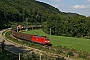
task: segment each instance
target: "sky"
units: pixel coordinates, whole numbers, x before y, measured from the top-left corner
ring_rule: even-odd
[[[46,3],[51,5],[55,7],[56,8],[57,8],[62,12],[66,12],[77,13],[81,15],[88,16],[90,16],[90,0],[36,0],[38,1]]]

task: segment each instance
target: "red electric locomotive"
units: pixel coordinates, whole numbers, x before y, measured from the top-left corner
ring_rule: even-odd
[[[42,44],[47,45],[51,44],[50,43],[50,41],[47,37],[43,36],[32,35],[31,40],[31,41]]]
[[[50,42],[49,38],[45,36],[40,36],[28,34],[21,33],[16,31],[17,30],[13,30],[12,33],[13,36],[21,39],[33,42],[38,43],[45,45],[51,45]]]

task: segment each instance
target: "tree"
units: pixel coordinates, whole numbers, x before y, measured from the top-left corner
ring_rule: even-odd
[[[75,15],[73,14],[68,14],[68,12],[65,16],[65,14],[50,14],[46,20],[47,24],[45,26],[45,22],[43,25],[43,29],[46,33],[49,32],[49,29],[52,28],[51,33],[52,31],[52,35],[64,36],[75,37],[82,37],[90,35],[89,33],[90,29],[89,30],[90,22],[89,24],[90,20],[88,16],[88,20],[86,16],[84,16],[76,14]]]

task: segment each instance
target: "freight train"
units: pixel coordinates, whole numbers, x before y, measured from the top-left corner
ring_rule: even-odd
[[[36,35],[26,34],[18,32],[16,31],[18,30],[12,30],[12,35],[15,37],[20,39],[29,41],[42,44],[45,45],[51,46],[49,38],[45,36],[40,36]]]

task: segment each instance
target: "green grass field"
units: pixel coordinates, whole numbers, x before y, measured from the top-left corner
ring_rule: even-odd
[[[24,33],[31,34],[36,34],[40,36],[45,36],[49,37],[49,38],[51,42],[54,46],[59,46],[57,45],[65,46],[71,49],[75,49],[80,51],[81,50],[86,51],[90,53],[90,39],[78,38],[71,37],[57,36],[51,35],[44,33],[42,29],[38,29],[36,30],[32,30],[24,32]]]

